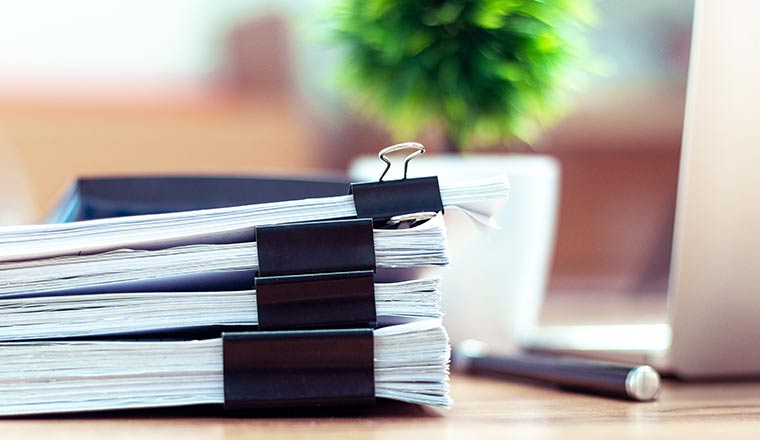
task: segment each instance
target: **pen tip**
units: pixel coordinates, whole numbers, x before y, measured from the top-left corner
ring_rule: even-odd
[[[627,394],[633,399],[641,401],[648,401],[656,399],[660,391],[660,376],[652,367],[644,365],[633,368],[628,375],[625,382]]]

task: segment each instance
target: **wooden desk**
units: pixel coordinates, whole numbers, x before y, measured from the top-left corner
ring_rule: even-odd
[[[49,439],[65,438],[118,440],[139,438],[192,440],[239,439],[270,437],[288,439],[299,436],[316,440],[349,438],[398,440],[403,438],[422,439],[434,438],[467,439],[496,438],[506,439],[525,438],[692,438],[699,437],[728,439],[741,434],[755,438],[760,437],[760,382],[692,384],[668,382],[659,401],[652,403],[634,403],[559,391],[552,389],[455,375],[452,379],[453,396],[456,401],[453,410],[441,411],[392,402],[382,402],[365,416],[349,415],[340,417],[318,416],[242,418],[209,417],[201,414],[183,418],[186,412],[121,414],[100,417],[15,419],[0,421],[0,438]]]

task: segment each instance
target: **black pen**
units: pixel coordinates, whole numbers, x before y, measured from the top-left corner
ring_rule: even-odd
[[[475,341],[465,341],[457,346],[454,351],[453,367],[457,370],[474,374],[485,374],[530,380],[559,386],[577,391],[610,396],[638,401],[649,401],[657,399],[660,389],[660,376],[652,367],[645,365],[634,366],[573,358],[519,354],[507,356],[488,355],[485,344]]]

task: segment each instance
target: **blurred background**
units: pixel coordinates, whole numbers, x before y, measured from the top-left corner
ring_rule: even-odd
[[[373,153],[396,140],[379,122],[356,111],[349,96],[343,93],[336,74],[343,52],[329,41],[329,4],[315,1],[191,0],[146,1],[77,0],[61,1],[0,2],[0,222],[7,224],[41,221],[75,177],[142,174],[238,174],[342,176],[354,158]],[[497,145],[496,151],[552,155],[562,164],[561,205],[550,291],[665,292],[668,271],[693,9],[693,0],[595,1],[598,17],[590,32],[591,48],[605,67],[572,96],[569,112],[532,142]],[[435,152],[448,148],[440,133],[425,131],[418,138]]]

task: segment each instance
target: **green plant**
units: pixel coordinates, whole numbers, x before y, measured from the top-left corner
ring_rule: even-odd
[[[435,123],[443,129],[450,142],[462,148],[488,145],[517,138],[529,141],[545,126],[555,121],[563,111],[566,92],[574,87],[588,57],[586,32],[594,16],[592,2],[587,0],[342,0],[337,11],[336,20],[337,35],[346,50],[343,84],[361,98],[359,102],[374,115],[383,117],[391,129],[400,137],[412,137],[425,127]]]

